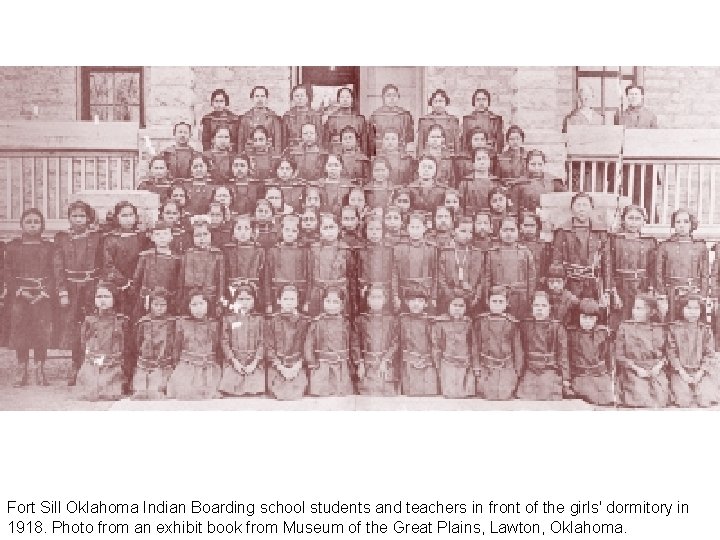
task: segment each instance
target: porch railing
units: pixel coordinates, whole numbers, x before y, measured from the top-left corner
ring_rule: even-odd
[[[624,129],[615,125],[594,127],[572,126],[568,133],[567,144],[568,154],[566,166],[569,189],[593,192],[616,193],[627,196],[630,200],[646,209],[648,216],[647,231],[662,236],[669,234],[672,214],[676,208],[687,207],[697,215],[700,226],[697,234],[707,237],[720,238],[720,203],[717,199],[720,194],[720,130],[670,129]]]
[[[25,121],[25,122],[0,123],[0,231],[9,231],[16,227],[17,220],[24,209],[32,207],[39,207],[46,217],[48,229],[65,228],[67,204],[73,193],[84,190],[103,189],[134,189],[138,170],[138,148],[137,143],[138,125],[134,123],[46,122]]]
[[[670,129],[626,129],[616,126],[571,126],[566,138],[567,158],[565,164],[569,189],[622,194],[648,210],[649,228],[660,236],[669,233],[671,214],[677,207],[687,206],[698,215],[700,226],[699,235],[720,239],[720,140],[720,130]],[[64,228],[67,203],[72,194],[82,190],[103,189],[133,189],[141,172],[140,155],[148,156],[145,135],[149,136],[156,151],[168,140],[172,130],[140,130],[136,123],[50,122],[0,122],[0,232],[14,229],[23,209],[35,206],[44,211],[48,221],[48,228]]]

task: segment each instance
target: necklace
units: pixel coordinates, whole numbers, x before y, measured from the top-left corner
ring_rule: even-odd
[[[458,268],[458,278],[460,282],[464,282],[464,268],[466,264],[469,250],[468,246],[465,246],[464,255],[461,263],[459,256],[459,252],[456,245],[454,248],[454,252],[456,264]]]

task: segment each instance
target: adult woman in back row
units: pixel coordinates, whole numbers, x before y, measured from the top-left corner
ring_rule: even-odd
[[[282,116],[283,146],[283,151],[291,150],[298,150],[302,143],[302,127],[307,124],[311,124],[315,126],[316,137],[323,133],[322,113],[316,111],[311,108],[312,98],[312,88],[308,85],[300,84],[293,87],[290,94],[291,108]]]
[[[396,131],[399,135],[399,148],[402,154],[407,150],[407,144],[414,142],[414,123],[411,113],[405,109],[397,105],[400,95],[398,87],[394,84],[386,84],[381,91],[383,105],[374,111],[370,117],[368,128],[368,155],[373,156],[378,153],[382,145],[382,139],[386,132],[390,130]]]
[[[238,117],[229,110],[230,101],[230,97],[224,89],[215,89],[211,95],[211,100],[212,111],[204,116],[201,121],[202,131],[201,139],[203,151],[208,151],[212,149],[214,133],[220,125],[229,127],[231,136],[231,151],[237,152],[237,131]]]
[[[419,119],[418,130],[418,156],[424,155],[426,148],[426,142],[430,129],[434,126],[440,125],[444,132],[444,148],[451,154],[455,154],[459,152],[460,148],[460,124],[457,117],[449,114],[446,109],[450,103],[450,99],[447,93],[444,89],[437,89],[430,96],[428,100],[428,104],[431,108],[430,114],[424,116]]]
[[[356,113],[353,108],[354,104],[355,95],[351,87],[343,87],[338,90],[336,95],[338,108],[328,116],[324,129],[323,136],[323,140],[324,148],[330,152],[339,152],[343,149],[342,136],[343,129],[349,126],[354,129],[357,135],[356,141],[357,147],[362,152],[366,152],[367,134],[367,124],[364,116]]]
[[[489,110],[491,99],[489,91],[485,89],[479,88],[473,93],[472,100],[472,105],[474,109],[472,113],[463,117],[462,126],[462,134],[463,142],[468,142],[468,133],[474,129],[479,128],[487,134],[488,142],[496,154],[502,152],[504,139],[503,122],[502,116],[495,114]],[[466,144],[463,149],[467,152],[471,150]]]

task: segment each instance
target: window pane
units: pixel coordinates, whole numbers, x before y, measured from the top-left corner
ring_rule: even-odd
[[[114,121],[139,121],[139,106],[125,105],[116,105],[114,108]]]
[[[580,71],[603,71],[605,67],[601,66],[580,66],[576,68]]]
[[[604,76],[599,74],[583,75],[582,69],[596,69],[591,67],[578,67],[576,73],[577,89],[584,85],[591,87],[594,93],[592,104],[596,111],[604,113],[606,123],[612,123],[613,113],[624,105],[624,89],[635,82],[637,74],[637,68],[633,66],[606,66],[602,68]]]
[[[604,104],[606,108],[616,108],[620,106],[620,94],[621,90],[620,81],[615,78],[606,78],[605,81],[605,90],[604,94],[605,100],[605,104]]]
[[[91,105],[98,104],[107,104],[112,103],[112,73],[91,73],[89,78],[90,102]]]
[[[114,74],[115,76],[115,89],[114,104],[139,104],[140,99],[139,84],[139,73],[118,72]]]
[[[622,94],[624,95],[625,89],[629,86],[633,84],[635,82],[632,80],[627,80],[625,79],[621,81],[621,86],[620,86]]]
[[[323,104],[331,106],[335,105],[337,102],[337,92],[340,88],[347,87],[351,88],[355,92],[356,90],[353,84],[344,84],[339,86],[311,85],[313,96],[312,108],[318,108]]]
[[[93,121],[96,115],[100,121],[113,121],[113,110],[112,106],[106,106],[90,105],[90,119]]]
[[[86,120],[93,120],[96,115],[100,121],[136,121],[142,124],[143,108],[143,96],[141,91],[143,71],[141,67],[82,67],[82,118]]]

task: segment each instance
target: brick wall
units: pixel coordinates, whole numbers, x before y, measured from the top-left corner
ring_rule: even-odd
[[[546,153],[548,161],[547,172],[556,176],[565,178],[566,174],[565,168],[566,150],[561,131],[563,117],[572,110],[572,91],[573,67],[518,67],[511,82],[513,94],[511,121],[522,127],[526,134],[526,147],[539,149]]]
[[[291,74],[291,69],[287,66],[276,66],[274,67],[192,67],[192,100],[190,104],[192,112],[198,122],[203,115],[210,111],[210,94],[217,88],[224,88],[231,98],[230,108],[236,113],[242,113],[251,107],[250,92],[255,85],[265,85],[269,90],[268,106],[281,115],[289,108],[289,98]]]
[[[657,114],[659,126],[665,128],[720,128],[720,67],[643,67],[643,84],[645,88],[645,104]]]
[[[564,115],[572,108],[572,85],[573,69],[568,67],[426,67],[424,83],[426,94],[437,88],[447,88],[452,102],[450,109],[453,114],[461,115],[471,111],[470,98],[475,87],[485,87],[491,92],[493,109],[510,122],[518,123],[530,129],[559,129]],[[148,125],[164,125],[180,118],[199,118],[208,110],[210,92],[217,87],[225,87],[232,96],[232,110],[242,112],[250,106],[249,89],[257,83],[266,84],[270,89],[270,106],[281,113],[288,108],[291,69],[287,66],[269,67],[151,67],[146,70],[146,116]],[[646,90],[646,104],[657,113],[661,127],[682,128],[720,128],[720,67],[650,67],[643,67],[643,80]],[[39,120],[77,120],[77,67],[16,67],[0,67],[0,119],[11,120],[30,119],[33,104],[39,107]]]
[[[146,104],[146,123],[150,126],[170,125],[181,119],[198,122],[203,115],[210,111],[210,94],[217,88],[224,88],[231,97],[230,109],[237,113],[242,113],[251,107],[250,91],[255,85],[262,84],[269,88],[270,93],[269,106],[281,114],[288,108],[291,70],[286,66],[279,67],[151,67],[146,70],[147,99]]]
[[[520,67],[516,69],[512,83],[513,99],[512,120],[526,129],[539,129],[560,130],[564,116],[573,108],[572,99],[572,90],[573,68],[569,67]]]
[[[503,116],[505,128],[513,124],[518,124],[526,131],[527,146],[545,151],[548,156],[550,172],[559,176],[564,176],[565,147],[560,134],[563,117],[571,110],[573,69],[569,67],[426,67],[425,72],[425,93],[429,94],[437,88],[443,88],[448,92],[451,102],[449,112],[460,117],[472,111],[471,96],[476,88],[485,88],[491,93],[491,110]]]
[[[560,130],[563,116],[573,108],[572,92],[574,71],[572,67],[447,67],[431,66],[412,71],[420,78],[425,99],[436,88],[446,88],[451,98],[450,113],[461,116],[471,111],[471,95],[476,88],[483,87],[490,91],[492,100],[491,108],[504,117],[506,126],[516,122],[526,130],[526,147],[543,149],[549,157],[549,171],[563,177],[565,150]],[[292,69],[288,66],[260,67],[148,67],[145,71],[145,100],[147,125],[157,130],[159,138],[169,138],[171,125],[180,119],[196,121],[209,110],[209,95],[215,88],[222,87],[231,95],[231,110],[241,113],[250,107],[249,91],[255,84],[265,84],[270,90],[270,106],[280,114],[288,109]],[[720,67],[646,67],[642,69],[647,106],[657,113],[661,128],[720,128]],[[33,106],[38,106],[38,121],[77,121],[78,67],[0,67],[0,120],[13,121],[33,118]],[[0,173],[0,191],[5,183]]]
[[[512,67],[425,67],[425,88],[426,98],[436,89],[441,88],[447,90],[451,103],[448,108],[449,112],[459,117],[470,113],[473,108],[471,103],[472,95],[477,88],[485,88],[491,93],[491,110],[497,114],[501,114],[507,123],[512,114],[512,83],[516,69]]]
[[[231,96],[232,111],[243,112],[250,107],[249,91],[255,84],[263,84],[270,89],[270,106],[281,114],[288,108],[291,70],[288,66],[270,67],[150,67],[145,70],[146,105],[146,124],[153,126],[172,124],[180,118],[190,119],[199,118],[209,110],[209,97],[213,89],[221,87],[225,88]],[[19,120],[32,118],[32,105],[37,105],[39,109],[38,119],[43,120],[73,121],[78,119],[77,110],[77,67],[0,67],[0,120]]]
[[[491,109],[504,117],[506,125],[517,123],[525,128],[530,146],[543,148],[549,155],[552,170],[559,174],[564,156],[559,134],[563,116],[573,108],[572,84],[573,67],[452,67],[433,66],[424,68],[424,91],[427,95],[436,88],[446,88],[451,98],[450,112],[459,116],[469,113],[472,93],[478,86],[490,90],[492,101]],[[224,87],[231,96],[231,109],[239,113],[250,107],[249,91],[255,84],[265,84],[270,89],[270,106],[281,114],[288,108],[291,70],[288,66],[260,67],[220,67],[150,67],[146,69],[146,121],[149,126],[169,126],[181,119],[196,121],[209,110],[209,95],[215,88]],[[660,127],[679,128],[720,128],[720,67],[644,67],[643,74],[647,106],[657,113]],[[33,106],[38,106],[38,120],[77,121],[78,67],[1,67],[0,72],[0,120],[32,119]]]
[[[150,67],[145,70],[145,77],[146,99],[145,103],[146,119],[146,126],[158,126],[173,125],[181,120],[189,121],[193,119],[191,106],[193,97],[191,85],[192,77],[192,67]]]
[[[38,106],[38,119],[70,121],[75,120],[77,116],[77,67],[0,67],[0,119],[9,120],[32,119],[33,105]]]
[[[563,117],[572,109],[572,89],[573,67],[426,67],[425,72],[425,93],[430,94],[435,88],[443,88],[447,90],[451,99],[450,113],[461,116],[472,111],[471,99],[476,88],[485,88],[491,92],[491,110],[502,115],[507,125],[515,123],[530,129],[561,129]]]
[[[452,103],[450,109],[452,113],[461,116],[471,110],[470,99],[475,88],[484,87],[491,91],[492,109],[503,116],[506,124],[517,123],[525,128],[530,139],[541,139],[544,135],[559,131],[564,117],[574,106],[572,93],[573,67],[426,67],[425,72],[425,89],[427,94],[436,88],[445,88],[449,92]],[[720,128],[720,67],[643,67],[643,81],[646,91],[646,103],[658,116],[660,126],[670,128]]]

